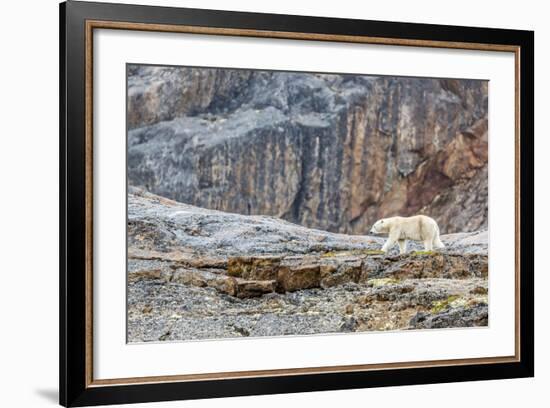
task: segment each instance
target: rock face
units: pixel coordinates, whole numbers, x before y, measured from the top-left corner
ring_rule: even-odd
[[[247,215],[268,214],[308,227],[349,234],[364,234],[376,219],[387,216],[426,213],[438,221],[442,233],[476,231],[487,227],[488,86],[487,81],[293,73],[224,69],[130,66],[128,74],[128,174],[130,183],[157,194],[200,207]]]
[[[380,253],[384,238],[346,235],[310,229],[269,216],[246,216],[199,208],[160,197],[131,187],[128,198],[128,340],[132,342],[339,332],[481,326],[488,324],[488,286],[487,231],[442,235],[446,251],[423,253],[418,243],[411,243],[412,252],[399,256],[395,247],[387,256]]]

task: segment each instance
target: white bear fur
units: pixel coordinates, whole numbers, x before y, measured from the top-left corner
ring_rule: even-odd
[[[407,249],[407,240],[423,241],[425,251],[431,251],[435,248],[440,249],[445,247],[441,241],[439,235],[439,228],[436,221],[428,216],[419,215],[408,217],[399,217],[399,216],[381,219],[375,222],[370,232],[376,234],[388,234],[388,238],[381,250],[387,252],[398,242],[401,254],[405,253]]]

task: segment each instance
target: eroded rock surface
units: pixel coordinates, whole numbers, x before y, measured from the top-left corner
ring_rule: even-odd
[[[194,207],[131,188],[128,199],[128,337],[130,342],[199,339],[250,336],[300,335],[321,333],[482,326],[488,323],[488,288],[487,231],[442,236],[445,251],[425,253],[417,243],[411,243],[411,253],[399,255],[396,247],[387,256],[380,253],[384,238],[344,235],[309,229],[272,217],[238,215]]]
[[[197,206],[246,215],[269,214],[308,227],[349,234],[364,234],[376,219],[398,214],[404,216],[423,212],[436,218],[443,233],[474,231],[487,228],[488,81],[339,75],[174,67],[130,66],[128,78],[128,173],[130,184],[143,187],[154,193]]]

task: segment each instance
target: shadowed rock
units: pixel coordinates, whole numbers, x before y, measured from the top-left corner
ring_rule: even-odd
[[[377,218],[397,215],[429,214],[437,220],[442,232],[474,231],[487,228],[488,81],[322,74],[173,67],[130,66],[128,78],[128,175],[130,184],[143,187],[152,192],[197,206],[246,215],[267,214],[312,228],[351,234],[364,234]]]
[[[487,326],[488,322],[488,308],[487,304],[483,303],[468,307],[449,308],[441,312],[433,314],[423,312],[419,312],[410,320],[410,329],[430,329],[434,328],[463,327]]]

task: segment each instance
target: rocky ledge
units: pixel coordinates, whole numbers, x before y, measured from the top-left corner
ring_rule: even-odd
[[[488,324],[488,282],[487,231],[441,236],[447,248],[439,252],[424,252],[418,244],[410,243],[410,253],[399,255],[396,247],[388,255],[379,252],[385,238],[337,234],[305,228],[274,217],[241,215],[210,210],[183,204],[131,188],[128,201],[128,337],[130,342],[219,338],[250,336],[299,335],[317,333],[483,326]]]

